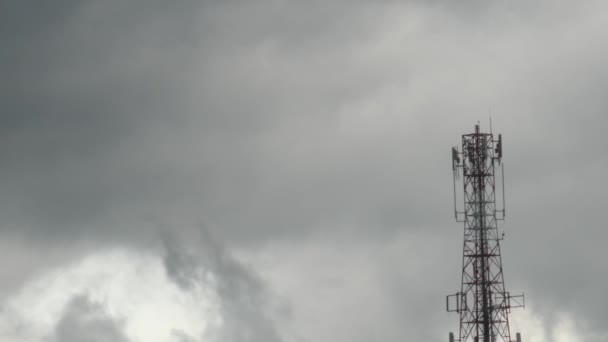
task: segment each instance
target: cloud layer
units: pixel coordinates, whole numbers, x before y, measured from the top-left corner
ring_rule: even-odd
[[[569,320],[589,333],[585,341],[604,341],[607,314],[602,297],[608,266],[604,259],[603,209],[607,206],[604,176],[608,163],[605,138],[608,73],[604,66],[607,55],[604,2],[528,1],[306,1],[185,1],[171,5],[161,1],[62,1],[40,6],[12,0],[1,6],[0,96],[4,114],[0,116],[0,243],[8,255],[1,263],[0,290],[8,304],[50,269],[64,269],[84,256],[115,248],[148,252],[165,230],[178,240],[195,240],[201,225],[219,241],[218,245],[202,243],[185,255],[169,241],[149,258],[167,267],[170,291],[189,292],[206,276],[201,269],[227,275],[216,280],[219,314],[239,326],[218,333],[217,338],[245,340],[252,337],[228,335],[244,330],[267,341],[281,341],[282,332],[273,330],[277,322],[255,311],[268,303],[265,292],[275,288],[287,299],[296,322],[283,322],[302,340],[326,341],[417,340],[441,339],[456,327],[456,318],[443,313],[443,295],[458,289],[462,228],[451,220],[451,178],[448,149],[479,120],[487,130],[489,115],[504,138],[507,191],[507,239],[503,247],[507,289],[526,293],[533,320],[543,326],[545,341],[560,341],[552,332]],[[107,305],[93,296],[69,292],[70,286],[57,280],[64,293],[65,323],[107,327],[108,333],[128,326],[128,320],[98,318]],[[200,338],[178,327],[172,336],[179,341]],[[92,315],[89,321],[75,321],[71,315],[76,309]],[[48,336],[66,333],[48,328]],[[523,323],[520,329],[539,330]]]
[[[206,239],[204,245],[196,244],[200,253],[195,253],[187,246],[166,238],[164,251],[116,249],[95,252],[78,262],[48,271],[24,285],[22,289],[4,301],[0,319],[2,340],[35,342],[52,341],[106,341],[129,342],[139,341],[178,342],[279,341],[279,333],[272,319],[275,305],[263,282],[213,242]],[[165,257],[159,258],[160,251]]]

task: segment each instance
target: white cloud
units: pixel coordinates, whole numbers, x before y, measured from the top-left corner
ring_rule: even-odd
[[[24,286],[19,293],[12,297],[6,302],[0,315],[0,326],[3,339],[10,338],[22,341],[41,341],[52,335],[64,312],[73,298],[84,295],[93,303],[102,307],[110,319],[123,322],[125,335],[132,341],[159,342],[173,341],[176,331],[199,338],[212,325],[221,325],[222,319],[218,310],[218,300],[212,277],[207,284],[198,283],[196,287],[187,292],[182,290],[167,277],[161,258],[154,255],[125,250],[108,250],[95,253],[76,263],[64,266],[41,275]]]

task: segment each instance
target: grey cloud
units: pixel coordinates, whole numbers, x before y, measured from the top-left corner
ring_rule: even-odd
[[[362,2],[348,8],[344,2],[303,4],[264,2],[256,5],[237,2],[224,5],[192,2],[170,8],[157,3],[141,8],[133,4],[91,2],[54,14],[60,16],[22,38],[31,41],[30,48],[3,63],[7,72],[17,69],[15,87],[10,87],[6,100],[14,115],[6,117],[13,129],[4,136],[2,154],[10,179],[4,183],[13,197],[3,200],[7,218],[33,228],[43,226],[45,231],[88,234],[120,225],[117,221],[134,216],[152,215],[162,208],[176,216],[201,216],[218,224],[229,238],[269,235],[320,225],[328,221],[369,221],[395,227],[427,206],[411,200],[408,206],[396,205],[409,199],[403,193],[418,189],[395,183],[406,164],[394,158],[399,151],[383,151],[386,144],[403,142],[397,136],[358,148],[358,136],[335,137],[341,123],[335,111],[354,110],[358,99],[370,97],[375,106],[375,93],[400,76],[409,77],[408,69],[396,74],[380,60],[359,61],[356,56],[379,36],[373,14],[395,3],[372,6]],[[253,231],[244,227],[251,223],[257,227]],[[413,208],[402,214],[403,207]]]
[[[192,291],[200,284],[214,284],[219,298],[221,324],[210,328],[200,340],[204,341],[210,340],[221,342],[239,341],[250,342],[260,342],[264,341],[275,342],[281,341],[273,316],[276,304],[272,299],[262,280],[252,270],[233,259],[228,252],[214,241],[209,234],[204,234],[203,238],[199,239],[193,244],[181,243],[169,235],[165,235],[164,242],[165,252],[164,263],[167,274],[176,284],[185,291]],[[191,338],[177,332],[176,336],[187,341]]]
[[[196,339],[188,335],[183,332],[178,330],[174,330],[172,334],[172,335],[175,339],[175,342],[196,342]]]
[[[62,317],[57,324],[54,335],[50,340],[56,342],[81,342],[85,341],[94,342],[105,342],[109,341],[122,342],[129,342],[129,340],[123,332],[121,323],[109,317],[101,305],[93,302],[87,296],[76,296],[70,301],[66,307]]]
[[[374,14],[396,5],[389,2],[374,6],[361,2],[349,7],[345,2],[303,4],[264,2],[258,4],[190,2],[170,7],[157,2],[142,7],[132,3],[93,1],[76,6],[65,3],[23,34],[20,42],[29,41],[17,55],[7,55],[2,69],[15,78],[4,93],[8,111],[3,127],[12,127],[2,138],[3,165],[11,178],[4,183],[12,197],[4,200],[6,217],[30,227],[45,226],[45,230],[70,232],[100,230],[113,217],[150,215],[163,207],[191,217],[196,209],[175,208],[180,198],[203,210],[203,215],[228,230],[234,228],[231,237],[243,235],[245,222],[252,222],[270,235],[284,230],[290,217],[306,226],[321,224],[328,213],[316,213],[324,209],[344,218],[352,216],[351,207],[363,210],[374,203],[349,194],[363,184],[380,192],[386,191],[384,170],[404,168],[373,150],[344,156],[354,141],[346,140],[337,145],[332,141],[341,122],[334,113],[357,99],[367,97],[393,80],[394,70],[375,60],[357,60],[357,56],[379,36]],[[292,202],[304,183],[311,183],[302,204],[282,208],[281,213],[269,213],[274,201]],[[376,213],[391,225],[404,221],[393,204]],[[305,173],[300,175],[288,169],[297,163],[284,152],[301,148],[297,156]],[[321,204],[314,194],[329,186],[330,196]],[[16,14],[26,15],[36,9],[17,4]],[[372,174],[370,183],[356,180]],[[313,135],[320,142],[307,147]],[[356,161],[374,157],[362,166]],[[362,170],[351,179],[343,176]],[[238,208],[241,215],[228,214]],[[409,76],[407,70],[395,76]]]

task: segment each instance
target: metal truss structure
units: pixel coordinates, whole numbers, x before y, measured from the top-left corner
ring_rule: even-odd
[[[505,290],[500,245],[505,236],[499,234],[497,222],[505,219],[504,192],[504,164],[501,164],[502,156],[502,135],[495,140],[492,133],[481,133],[478,123],[474,133],[462,135],[462,148],[452,148],[452,160],[454,176],[454,207],[456,222],[464,222],[464,236],[461,292],[446,297],[447,311],[460,313],[460,330],[458,339],[454,339],[454,335],[450,332],[450,342],[521,342],[520,334],[516,333],[516,340],[511,340],[508,316],[512,308],[524,307],[524,294],[515,296]],[[497,208],[496,193],[496,171],[499,171],[502,185],[502,198],[501,209]],[[461,212],[457,207],[456,184],[460,182],[461,171],[464,199]]]

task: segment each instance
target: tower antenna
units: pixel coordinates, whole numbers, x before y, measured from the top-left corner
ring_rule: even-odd
[[[494,133],[492,131],[492,109],[490,105],[489,110],[489,122],[490,134]]]

